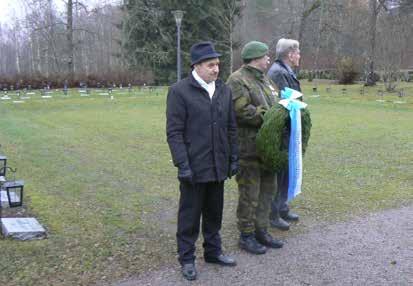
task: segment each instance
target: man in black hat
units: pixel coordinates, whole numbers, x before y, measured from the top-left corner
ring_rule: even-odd
[[[224,180],[236,174],[238,170],[238,151],[235,116],[232,104],[232,96],[231,91],[222,81],[218,79],[220,54],[215,51],[213,45],[209,42],[201,42],[192,46],[190,51],[192,71],[189,76],[171,86],[168,93],[166,114],[167,120],[166,133],[174,165],[178,168],[178,177],[180,184],[180,195],[178,215],[177,238],[179,261],[182,267],[182,275],[189,280],[195,280],[197,275],[195,264],[195,243],[198,237],[201,217],[202,215],[202,232],[204,239],[204,258],[206,262],[219,264],[225,266],[236,266],[236,260],[222,253],[221,238],[219,233],[222,224]]]

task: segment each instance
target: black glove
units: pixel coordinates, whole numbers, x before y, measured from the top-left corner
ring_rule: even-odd
[[[182,183],[188,183],[193,184],[193,174],[188,164],[189,163],[180,163],[182,164],[178,165],[178,180]]]
[[[238,161],[233,161],[235,162],[231,162],[230,164],[228,177],[231,178],[231,177],[236,175],[239,171],[239,166]]]

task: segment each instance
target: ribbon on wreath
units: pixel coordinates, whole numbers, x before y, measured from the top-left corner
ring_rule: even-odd
[[[301,114],[301,109],[307,108],[307,104],[297,99],[303,96],[303,94],[286,86],[281,92],[281,99],[278,103],[286,108],[289,112],[291,123],[288,156],[289,167],[288,168],[289,171],[288,202],[301,193],[302,179],[302,137]]]

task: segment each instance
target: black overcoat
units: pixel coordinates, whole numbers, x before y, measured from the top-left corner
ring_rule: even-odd
[[[276,60],[273,64],[269,70],[267,74],[275,83],[276,84],[280,91],[279,95],[281,96],[281,91],[286,87],[288,87],[298,91],[301,92],[301,89],[300,84],[298,80],[294,74],[290,73],[284,63],[280,60]]]
[[[167,122],[166,126],[167,140],[171,153],[174,165],[178,166],[183,163],[188,163],[194,175],[194,181],[198,183],[204,182],[221,181],[225,180],[228,176],[230,162],[238,160],[238,151],[235,114],[232,103],[232,94],[230,88],[218,79],[215,83],[217,87],[211,101],[207,91],[194,79],[191,73],[188,77],[171,86],[167,96],[167,107],[166,112]]]

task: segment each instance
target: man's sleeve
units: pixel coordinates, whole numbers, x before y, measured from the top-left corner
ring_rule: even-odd
[[[233,97],[233,103],[236,116],[237,120],[240,125],[248,125],[254,127],[261,127],[263,120],[263,114],[265,111],[265,107],[261,106],[257,107],[251,104],[251,100],[248,89],[242,82],[238,80],[234,80],[230,79],[228,83],[232,91]]]
[[[229,113],[229,117],[227,129],[228,129],[228,139],[230,147],[230,163],[238,161],[239,155],[238,146],[236,118],[235,111],[233,106],[232,97],[232,93],[230,89],[230,96],[229,109],[230,107]]]
[[[179,94],[175,92],[173,88],[170,88],[168,92],[167,99],[166,117],[167,119],[166,126],[167,140],[170,150],[173,162],[175,166],[177,166],[183,163],[188,163],[188,157],[186,147],[184,141],[186,111],[187,113],[185,103],[183,99]]]

